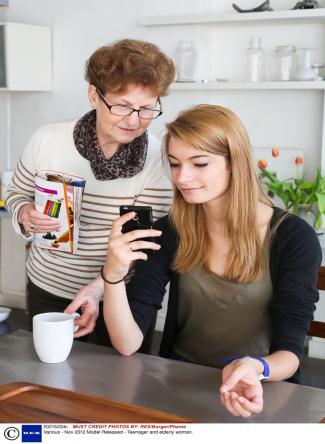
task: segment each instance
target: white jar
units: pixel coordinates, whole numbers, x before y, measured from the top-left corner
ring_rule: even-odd
[[[246,51],[247,57],[247,80],[249,81],[256,82],[263,81],[265,76],[265,71],[264,67],[265,61],[265,56],[264,51],[261,46],[261,37],[254,37],[250,39],[250,43],[249,47]]]
[[[283,81],[288,81],[292,79],[293,67],[293,58],[296,51],[296,46],[286,45],[288,46],[276,46],[275,51],[277,60],[276,61],[276,80]]]
[[[177,43],[175,54],[175,59],[177,71],[177,81],[194,81],[194,75],[196,66],[197,56],[197,52],[195,47],[193,41],[187,40],[182,40]]]

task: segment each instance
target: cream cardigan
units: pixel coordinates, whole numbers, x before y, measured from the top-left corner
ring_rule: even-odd
[[[42,168],[80,176],[87,180],[83,199],[80,222],[80,231],[77,254],[73,255],[64,252],[42,249],[32,245],[27,262],[27,273],[32,282],[39,287],[57,296],[72,299],[77,292],[97,276],[106,256],[109,235],[112,223],[119,215],[119,205],[152,205],[155,219],[165,215],[169,209],[171,197],[171,185],[164,173],[161,158],[160,141],[154,136],[149,134],[149,143],[146,162],[142,171],[132,178],[101,181],[95,179],[89,162],[78,153],[73,141],[73,131],[76,121],[64,123],[52,124],[43,127],[35,132],[20,158],[11,184],[8,189],[6,206],[11,215],[15,231],[29,241],[33,237],[24,235],[17,220],[18,211],[23,205],[34,201],[34,173]]]

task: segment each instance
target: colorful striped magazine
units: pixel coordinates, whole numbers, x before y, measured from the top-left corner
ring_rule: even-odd
[[[78,246],[79,222],[83,193],[86,181],[80,177],[54,171],[47,171],[41,170],[36,173],[35,180],[35,206],[36,210],[53,218],[58,219],[61,223],[61,228],[59,232],[37,233],[34,234],[33,242],[38,246],[42,248],[64,251],[75,254]]]

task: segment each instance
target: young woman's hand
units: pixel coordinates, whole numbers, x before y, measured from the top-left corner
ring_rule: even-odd
[[[249,417],[254,413],[260,413],[263,408],[263,389],[260,380],[258,379],[256,365],[253,358],[245,357],[244,358],[238,359],[232,362],[223,369],[222,374],[222,384],[220,388],[220,397],[222,405],[234,416],[241,416],[245,418]]]
[[[113,282],[123,279],[126,276],[133,261],[140,259],[141,260],[147,260],[148,257],[146,253],[140,250],[160,250],[160,245],[154,242],[150,242],[150,239],[144,241],[143,238],[157,237],[161,235],[161,231],[151,229],[141,230],[135,230],[131,232],[123,234],[122,229],[123,224],[130,220],[136,215],[133,211],[120,217],[113,223],[109,238],[108,252],[104,268],[104,274],[105,278]]]
[[[47,215],[43,214],[39,212],[35,209],[34,203],[29,203],[31,204],[26,204],[21,207],[18,214],[18,221],[23,227],[26,233],[44,233],[48,232],[57,231],[61,228],[61,224],[58,220]]]

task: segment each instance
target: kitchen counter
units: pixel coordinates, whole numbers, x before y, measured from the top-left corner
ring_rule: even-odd
[[[291,384],[284,382],[270,382],[264,384],[265,396],[264,412],[247,420],[236,418],[227,413],[219,402],[217,389],[220,384],[221,371],[208,367],[175,361],[137,353],[129,357],[121,357],[114,349],[75,341],[71,354],[66,362],[58,364],[45,364],[39,361],[33,348],[32,334],[23,330],[19,330],[10,334],[0,337],[0,384],[15,381],[23,381],[107,397],[111,399],[153,408],[190,418],[196,421],[206,423],[225,423],[240,422],[263,423],[318,423],[325,417],[325,390]]]

